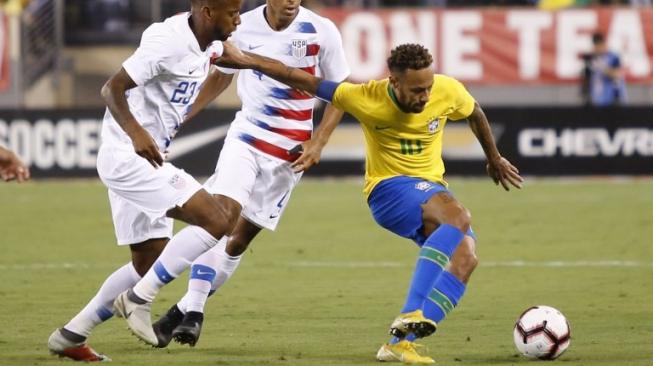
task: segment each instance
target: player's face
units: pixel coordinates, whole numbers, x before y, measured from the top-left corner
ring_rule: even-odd
[[[391,72],[390,80],[396,94],[397,100],[404,110],[411,113],[420,113],[424,110],[425,106],[429,100],[431,91],[433,84],[433,72],[429,67],[418,70],[408,69],[403,72]]]
[[[283,23],[289,23],[295,18],[302,0],[266,0],[266,6],[268,7],[269,15],[273,16],[278,22]]]
[[[241,22],[240,17],[241,0],[224,0],[211,2],[211,7],[203,13],[208,17],[208,23],[211,28],[214,39],[222,41],[227,40]]]
[[[607,51],[607,47],[605,42],[600,42],[595,44],[594,45],[594,52],[600,54],[600,53],[604,53]]]

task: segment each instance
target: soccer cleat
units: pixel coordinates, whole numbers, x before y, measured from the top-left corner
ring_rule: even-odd
[[[437,324],[433,321],[424,317],[423,312],[419,309],[408,313],[400,314],[392,323],[390,329],[390,334],[399,338],[405,338],[407,334],[412,333],[418,338],[426,337],[434,333],[437,328]]]
[[[114,311],[117,316],[124,318],[127,322],[130,329],[134,335],[148,344],[157,347],[159,342],[151,324],[151,303],[147,302],[141,304],[130,299],[129,289],[119,295],[114,302]]]
[[[416,349],[424,346],[409,341],[403,340],[395,344],[384,344],[377,353],[376,358],[378,361],[387,362],[402,362],[408,364],[432,364],[436,362],[430,357],[420,355]]]
[[[156,336],[158,340],[157,348],[164,348],[171,342],[173,330],[181,323],[184,318],[184,315],[181,311],[176,304],[170,308],[166,314],[153,324],[153,329]]]
[[[84,342],[74,342],[67,339],[61,333],[60,329],[56,329],[50,336],[48,340],[48,348],[52,354],[56,355],[62,358],[66,357],[76,361],[93,362],[108,362],[112,360],[105,355],[98,353],[90,347]]]
[[[200,312],[188,311],[184,317],[183,321],[176,327],[172,333],[172,335],[175,341],[181,344],[188,344],[192,347],[194,347],[198,340],[201,332],[203,320],[203,313]]]

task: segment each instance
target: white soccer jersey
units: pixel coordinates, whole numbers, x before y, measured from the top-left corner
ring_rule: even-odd
[[[211,64],[211,58],[219,57],[223,50],[222,42],[215,41],[202,51],[188,23],[190,13],[182,13],[171,17],[160,23],[154,23],[144,31],[139,48],[121,65],[138,86],[126,92],[130,110],[138,122],[151,134],[161,151],[165,152],[184,119],[196,97],[201,85],[208,76]],[[118,147],[123,146],[131,148],[132,141],[117,123],[107,108],[103,119],[102,139],[103,143]]]
[[[294,157],[287,155],[287,150],[306,140],[310,139],[313,127],[312,120],[315,98],[287,86],[253,70],[240,70],[237,83],[238,94],[242,102],[242,108],[229,130],[229,137],[238,139],[246,143],[253,149],[290,162]],[[280,31],[273,30],[265,20],[264,5],[245,13],[241,17],[242,23],[234,33],[230,40],[241,49],[278,60],[287,65],[298,68],[329,80],[342,81],[348,77],[350,70],[345,57],[339,32],[333,22],[300,6],[297,16],[288,27]],[[221,69],[226,73],[234,70]]]

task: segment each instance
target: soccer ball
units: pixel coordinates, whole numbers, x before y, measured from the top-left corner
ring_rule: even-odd
[[[526,357],[530,359],[552,360],[557,358],[566,351],[570,344],[570,327],[564,315],[555,308],[547,306],[534,306],[523,312],[517,321],[514,327],[514,342],[518,350]]]

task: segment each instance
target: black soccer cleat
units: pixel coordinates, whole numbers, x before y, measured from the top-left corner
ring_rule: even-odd
[[[161,348],[165,348],[171,341],[173,337],[173,330],[181,323],[184,318],[184,314],[180,310],[176,304],[170,308],[166,314],[153,324],[153,329],[156,336],[158,340],[158,345],[155,347]]]
[[[203,313],[191,311],[186,313],[182,322],[172,331],[172,336],[175,341],[181,344],[187,344],[194,348],[200,336],[203,320]]]

